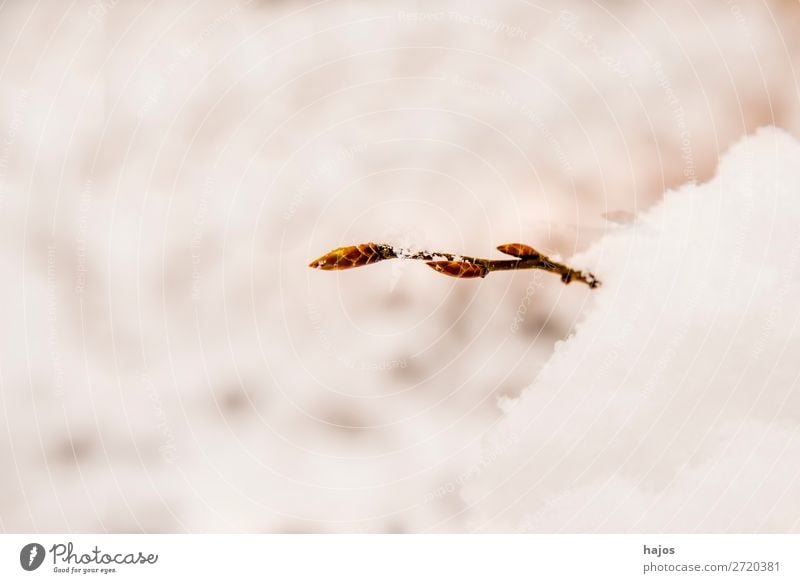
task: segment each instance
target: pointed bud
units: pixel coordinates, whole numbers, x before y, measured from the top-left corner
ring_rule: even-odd
[[[541,257],[541,254],[531,247],[527,245],[519,243],[512,243],[498,246],[497,249],[503,253],[509,255],[520,258],[529,259],[537,259]]]
[[[487,270],[484,266],[476,263],[449,261],[431,261],[425,263],[430,267],[440,273],[457,278],[470,278],[485,277]]]
[[[344,247],[338,248],[309,263],[309,267],[325,270],[339,270],[352,268],[366,265],[380,261],[386,258],[381,252],[381,245],[374,243],[360,244],[362,245]]]

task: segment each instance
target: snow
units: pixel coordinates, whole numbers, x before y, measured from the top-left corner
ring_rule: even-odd
[[[463,491],[473,529],[544,532],[707,531],[788,532],[800,529],[800,366],[800,163],[800,142],[780,130],[765,128],[738,143],[723,157],[716,177],[703,185],[690,185],[666,194],[664,200],[629,226],[606,236],[573,261],[601,275],[603,282],[573,335],[559,344],[550,360],[518,399],[503,401],[504,418],[488,437],[486,451],[503,450]]]
[[[668,225],[643,212],[689,179],[709,180],[723,150],[761,125],[774,124],[800,136],[797,66],[800,38],[797,3],[618,3],[432,0],[414,7],[393,0],[141,2],[79,0],[72,2],[5,2],[0,24],[0,230],[0,471],[0,530],[15,532],[247,532],[460,531],[469,527],[514,528],[518,520],[495,518],[491,496],[469,508],[458,492],[494,492],[506,448],[527,438],[521,432],[481,444],[501,418],[498,399],[510,407],[588,308],[617,299],[620,278],[648,290],[595,340],[575,366],[602,353],[596,383],[621,368],[629,339],[653,328],[644,315],[659,290],[658,263],[637,265],[634,254],[617,256],[630,228],[643,245]],[[540,272],[501,273],[463,282],[436,274],[420,261],[389,261],[339,274],[308,269],[308,262],[335,247],[371,241],[471,256],[503,258],[495,246],[519,241],[567,262],[607,232],[614,234],[582,260],[605,284],[599,291]],[[692,211],[677,220],[688,233],[658,250],[664,262],[685,249],[668,273],[713,272],[723,266],[705,264],[692,225],[722,236],[724,224],[742,222],[769,239],[755,246],[749,236],[730,242],[730,269],[708,291],[722,307],[733,301],[740,286],[768,286],[765,271],[745,271],[752,253],[784,254],[773,220],[765,232],[757,217],[777,210],[753,196],[742,217],[692,197]],[[648,376],[650,403],[664,390],[659,370],[671,371],[696,323],[709,319],[698,291],[679,312],[657,314],[673,339]],[[777,331],[791,314],[792,289],[778,284],[754,364],[728,406],[753,382],[769,382]],[[583,492],[549,474],[534,495],[547,497],[552,511]],[[767,467],[783,438],[776,432],[749,461],[767,477],[783,470],[791,485],[792,466]],[[546,397],[587,395],[578,375]],[[519,511],[537,528],[548,514],[539,507]],[[586,408],[599,411],[610,397],[600,387]],[[721,529],[734,518],[721,515],[701,525]],[[617,492],[611,484],[597,496],[599,505]],[[602,218],[639,217],[621,226]],[[581,428],[570,423],[561,439]],[[666,426],[649,437],[672,435]],[[688,396],[676,389],[676,407]]]

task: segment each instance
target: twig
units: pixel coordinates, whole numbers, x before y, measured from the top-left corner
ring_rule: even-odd
[[[421,251],[410,251],[399,249],[387,244],[375,243],[366,243],[358,245],[338,248],[310,263],[309,267],[325,270],[340,270],[363,266],[384,260],[396,258],[422,260],[430,267],[442,274],[458,278],[468,278],[485,277],[489,272],[529,269],[540,269],[560,275],[562,282],[568,284],[573,281],[579,281],[593,288],[600,286],[600,282],[593,274],[573,269],[563,264],[556,262],[527,245],[517,243],[501,245],[496,249],[517,259],[509,260],[495,260],[444,253]]]

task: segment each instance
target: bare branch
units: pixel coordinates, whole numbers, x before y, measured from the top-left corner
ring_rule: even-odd
[[[504,244],[497,247],[499,251],[517,258],[512,260],[492,260],[446,253],[422,251],[410,251],[396,248],[390,245],[371,242],[359,245],[338,248],[309,263],[309,267],[325,270],[342,270],[371,264],[379,261],[396,258],[420,260],[426,261],[428,266],[442,274],[458,278],[484,278],[489,272],[529,269],[540,269],[560,275],[562,282],[568,284],[574,281],[579,281],[593,288],[600,286],[600,282],[593,274],[573,269],[563,264],[556,262],[527,245],[519,243]]]

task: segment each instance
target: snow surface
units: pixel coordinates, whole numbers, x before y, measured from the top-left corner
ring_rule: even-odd
[[[765,128],[736,145],[723,159],[714,180],[667,193],[664,200],[629,226],[606,236],[574,261],[602,275],[603,284],[573,335],[561,343],[537,377],[518,399],[502,401],[505,417],[489,438],[480,476],[463,488],[472,528],[479,530],[565,531],[788,532],[800,530],[800,228],[800,142],[782,131]]]
[[[591,302],[613,302],[621,269],[640,269],[633,257],[612,258],[613,237],[584,260],[606,283],[600,291],[562,283],[549,274],[521,272],[467,282],[441,277],[418,261],[392,261],[340,274],[312,271],[306,264],[334,247],[378,240],[406,247],[489,257],[496,245],[518,241],[568,259],[612,229],[622,238],[630,227],[642,241],[663,226],[647,217],[637,226],[609,224],[648,209],[670,188],[711,178],[722,151],[761,125],[776,125],[800,136],[797,68],[800,51],[800,6],[794,2],[646,2],[395,0],[218,0],[4,2],[0,10],[0,518],[0,531],[155,532],[408,532],[515,527],[525,518],[554,530],[563,527],[557,518],[540,524],[532,507],[520,508],[520,519],[497,516],[492,474],[499,478],[508,441],[499,436],[480,453],[482,440],[501,418],[496,399],[520,395]],[[778,233],[755,231],[761,207],[752,197],[752,233],[773,237],[771,247],[743,238],[729,249],[734,267],[758,252],[780,254]],[[632,301],[624,321],[591,346],[605,351],[651,325]],[[540,473],[525,482],[548,501],[579,494],[572,481]],[[751,376],[769,382],[773,335],[791,310],[777,309]],[[700,246],[679,239],[662,256],[686,249],[672,271],[724,268],[703,264]],[[724,207],[705,215],[700,199],[682,219],[722,234]],[[586,392],[577,379],[552,395],[587,397],[586,408],[600,410],[608,394]],[[749,270],[742,281],[715,280],[715,298],[729,298],[759,272]],[[679,338],[692,304],[657,320]],[[650,395],[662,395],[658,368],[672,369],[669,351],[654,371]],[[719,529],[730,524],[734,514],[710,516],[701,526]],[[469,510],[459,491],[493,493]],[[619,348],[598,373],[608,376],[626,357]],[[660,281],[648,263],[637,286]],[[781,440],[760,445],[771,456],[783,446]],[[783,308],[792,301],[788,291],[775,300]],[[664,486],[652,475],[646,487]]]

